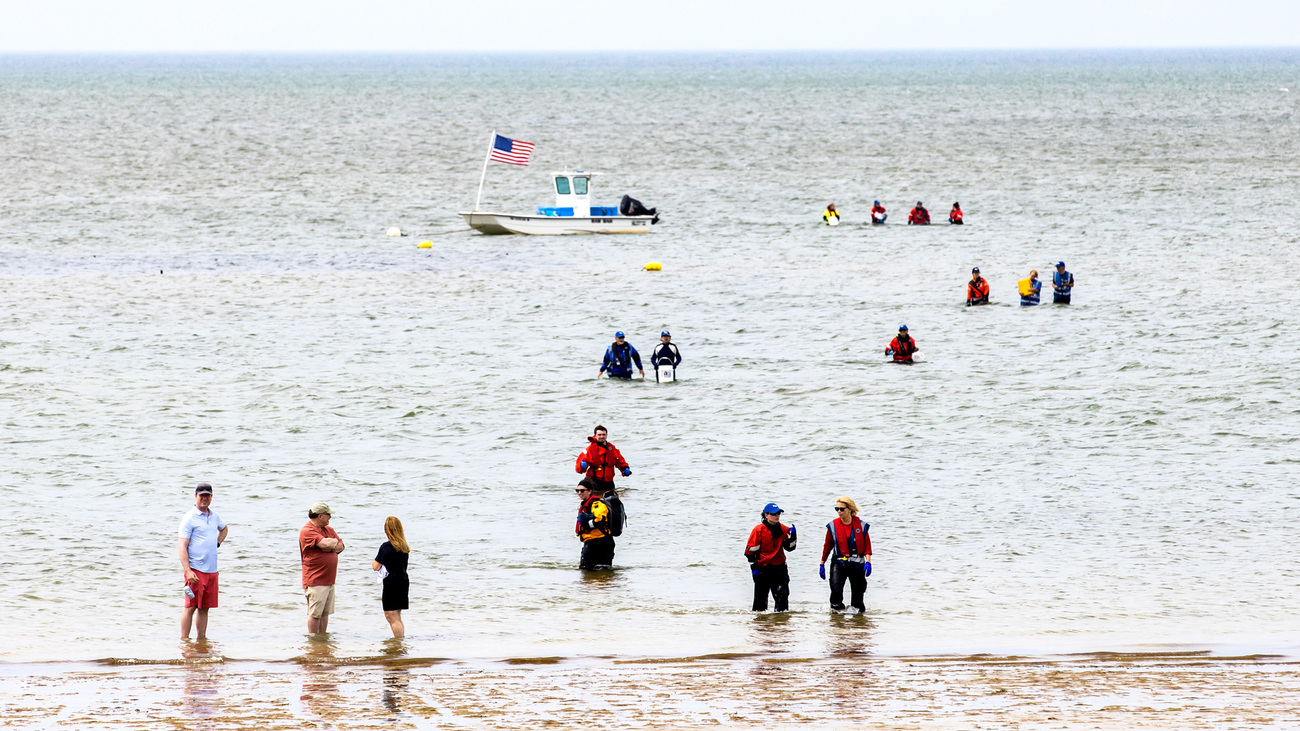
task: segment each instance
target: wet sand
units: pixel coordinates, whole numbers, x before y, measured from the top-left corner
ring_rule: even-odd
[[[281,729],[296,728],[438,728],[650,727],[659,728],[790,726],[877,728],[1248,728],[1300,727],[1300,661],[1274,656],[1213,656],[1206,652],[1126,654],[1110,653],[1041,657],[992,656],[879,658],[847,652],[818,658],[775,655],[736,655],[662,659],[574,658],[518,658],[489,662],[406,657],[397,643],[375,657],[340,657],[324,642],[288,663],[237,661],[196,647],[184,659],[163,664],[120,659],[76,666],[10,665],[0,675],[0,727]]]

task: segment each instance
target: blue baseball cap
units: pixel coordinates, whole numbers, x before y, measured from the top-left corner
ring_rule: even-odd
[[[905,331],[908,330],[908,326],[905,324],[901,324],[898,329],[901,331]]]
[[[875,200],[874,203],[874,205],[880,205],[880,201],[879,200]]]
[[[624,332],[620,330],[621,331],[616,331],[615,335],[615,338],[625,338],[625,336]]]
[[[670,337],[672,336],[668,330],[663,330],[661,333],[661,337],[667,336]]]
[[[764,514],[779,514],[784,512],[776,503],[772,502],[764,506],[763,511]]]
[[[1064,267],[1065,265],[1066,264],[1062,261],[1058,261],[1056,267]]]

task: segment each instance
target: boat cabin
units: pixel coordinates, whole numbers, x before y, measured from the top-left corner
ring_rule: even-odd
[[[610,217],[619,215],[617,207],[611,206],[591,206],[591,179],[596,173],[581,171],[552,173],[556,202],[554,207],[538,207],[538,215],[559,217],[588,216]]]

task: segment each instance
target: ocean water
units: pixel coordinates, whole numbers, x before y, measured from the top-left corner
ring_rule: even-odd
[[[412,544],[408,652],[461,659],[778,653],[821,655],[1242,648],[1290,655],[1300,649],[1295,528],[1300,511],[1297,471],[1300,235],[1300,51],[1146,53],[391,57],[3,57],[0,71],[0,661],[181,658],[175,529],[199,480],[215,485],[214,507],[231,525],[210,632],[225,657],[276,661],[303,653],[305,622],[295,536],[312,501],[329,501],[345,543],[330,645],[341,655],[375,653],[388,633],[370,566],[388,514],[402,518]],[[456,211],[471,208],[491,130],[537,143],[531,167],[489,166],[482,208],[514,212],[549,204],[549,170],[596,169],[596,198],[611,205],[626,191],[664,212],[650,236],[490,238],[465,231]],[[620,482],[630,519],[611,574],[578,573],[573,458],[600,422],[635,470]],[[875,558],[864,618],[833,617],[815,567],[836,496],[854,496],[871,526]],[[791,615],[754,616],[743,543],[765,502],[778,501],[803,538],[791,556]],[[685,356],[679,384],[594,381],[601,354],[617,328],[646,356],[666,327]],[[1071,307],[1018,308],[1014,281],[1064,258],[1077,280]],[[969,226],[862,226],[875,198],[899,221],[919,198],[938,220],[959,199]],[[882,351],[900,322],[908,324],[925,357],[912,368],[887,364]],[[964,284],[976,264],[993,285],[993,307],[964,308]],[[846,216],[838,229],[817,225],[829,200]]]

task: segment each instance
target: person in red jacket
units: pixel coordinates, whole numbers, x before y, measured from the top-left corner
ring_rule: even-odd
[[[953,206],[950,212],[949,219],[949,223],[955,225],[963,225],[963,215],[958,202],[954,202]]]
[[[919,350],[915,342],[909,335],[907,324],[902,324],[899,328],[898,334],[891,342],[885,352],[886,356],[892,356],[894,362],[901,363],[912,363],[914,354]]]
[[[989,304],[989,285],[987,281],[981,277],[979,268],[975,266],[972,270],[972,280],[968,282],[967,299],[967,306],[985,305]]]
[[[872,548],[868,532],[870,526],[858,518],[858,507],[850,497],[841,497],[836,500],[835,509],[839,518],[828,524],[819,571],[821,579],[827,579],[826,560],[831,557],[830,582],[830,602],[832,610],[842,611],[846,608],[843,599],[844,584],[847,578],[851,586],[851,605],[860,613],[865,612],[864,594],[866,587],[866,577],[870,576]]]
[[[879,200],[875,200],[871,212],[871,223],[874,225],[880,225],[885,224],[888,216],[886,210],[881,204]]]
[[[592,436],[588,437],[589,445],[575,460],[575,471],[585,475],[592,480],[598,495],[615,489],[614,480],[615,469],[619,470],[625,478],[631,475],[630,467],[615,445],[607,441],[607,430],[603,425],[597,425]]]
[[[908,221],[908,225],[929,225],[931,221],[929,212],[923,205],[921,201],[918,201],[916,207],[909,212]]]
[[[775,612],[788,611],[789,585],[789,575],[784,551],[795,551],[797,537],[794,525],[786,526],[780,523],[780,517],[783,511],[774,503],[769,503],[763,508],[762,522],[753,529],[746,544],[745,555],[750,564],[754,585],[753,611],[766,611],[769,591],[774,599]]]

